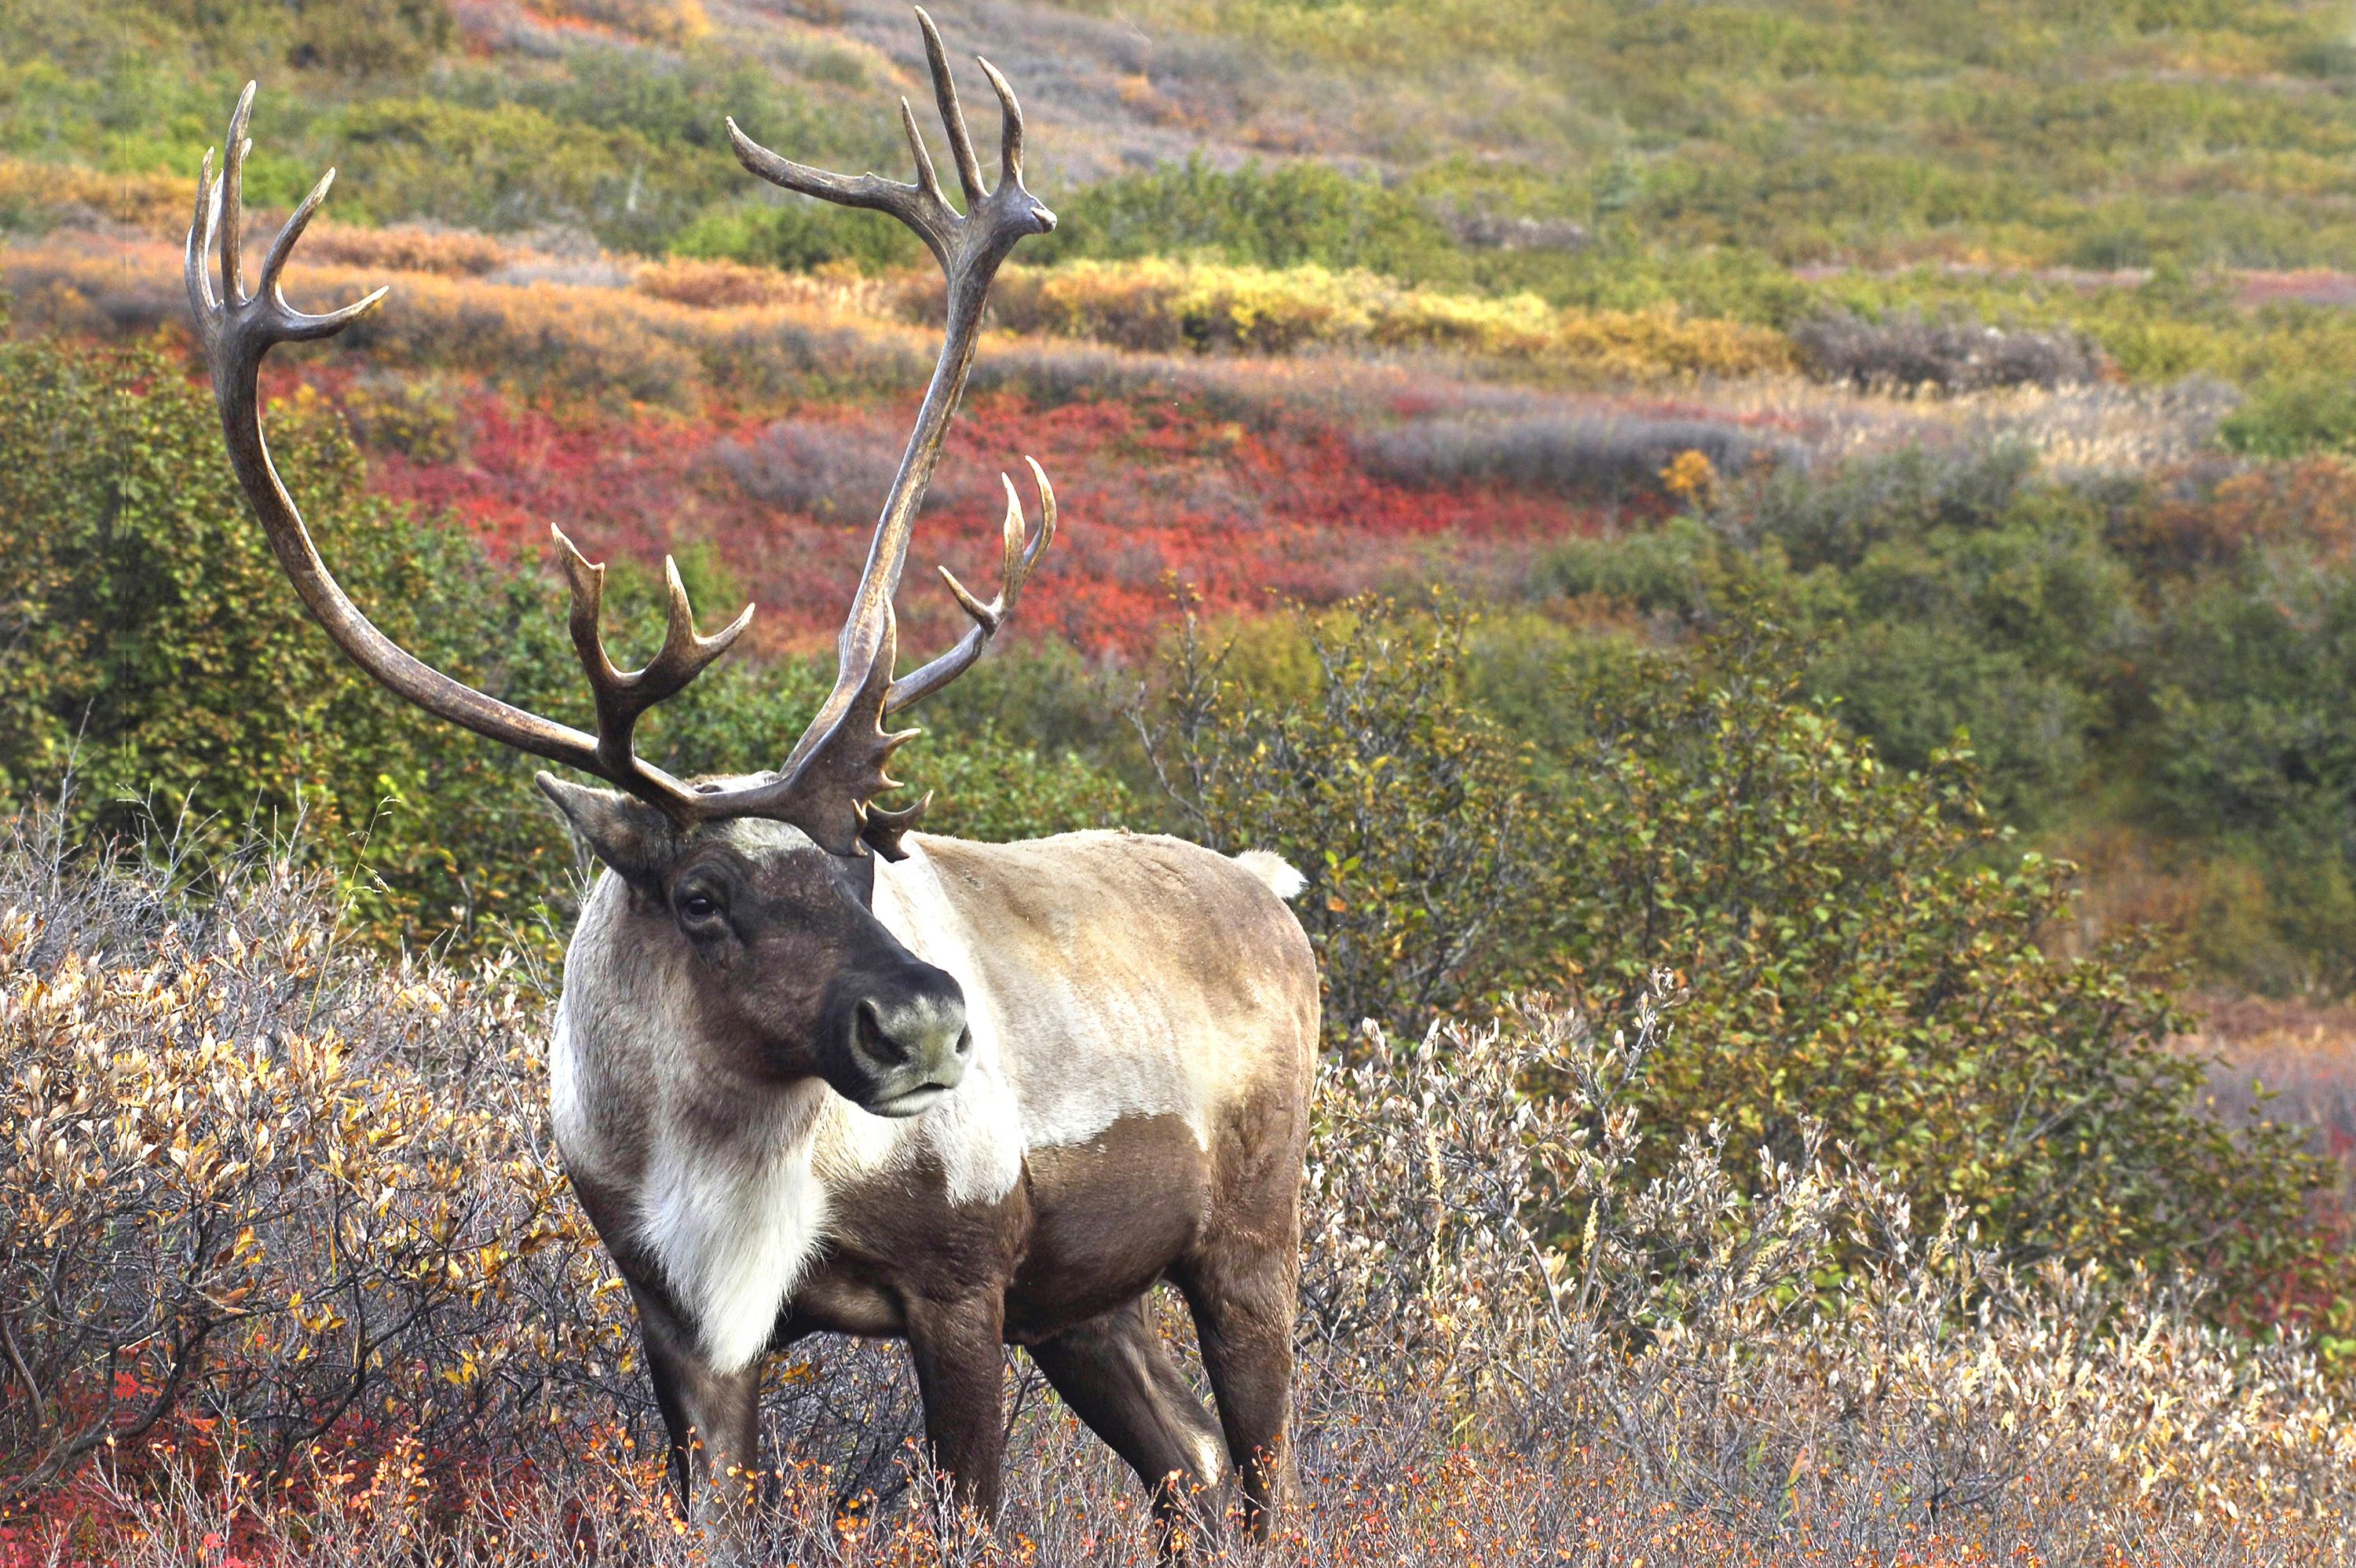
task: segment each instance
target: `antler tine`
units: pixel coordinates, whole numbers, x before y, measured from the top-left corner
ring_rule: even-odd
[[[914,8],[922,30],[937,102],[950,145],[969,213],[978,207],[990,193],[982,183],[980,168],[939,34],[928,13],[920,5]]]
[[[214,176],[213,150],[207,149],[195,191],[194,213],[184,252],[184,282],[203,339],[209,345],[215,327],[214,315],[220,305],[210,275],[209,260],[213,236],[219,224],[220,190]]]
[[[748,605],[733,622],[708,639],[696,634],[691,603],[673,559],[666,556],[665,567],[669,598],[665,638],[659,650],[638,671],[621,671],[612,661],[602,635],[602,594],[606,567],[589,561],[559,527],[550,530],[561,550],[573,598],[568,627],[598,712],[596,751],[605,776],[616,782],[637,775],[645,766],[633,751],[635,723],[647,710],[684,688],[701,670],[727,651],[751,623],[755,607]]]
[[[904,96],[900,101],[903,127],[909,144],[917,174],[917,188],[931,201],[945,208],[948,204],[938,182],[935,167],[908,100]]]
[[[1000,100],[1001,107],[1001,181],[1019,182],[1023,176],[1024,123],[1019,102],[1010,83],[987,59],[977,56],[976,60],[988,78]]]
[[[231,306],[244,303],[241,229],[241,186],[243,163],[252,147],[247,134],[259,82],[249,80],[230,121],[225,145],[220,210],[217,227],[223,302]]]
[[[1030,534],[1020,497],[1011,478],[1001,473],[1008,506],[1003,521],[1000,592],[986,603],[977,599],[944,564],[937,569],[952,595],[974,624],[954,647],[909,675],[893,682],[882,705],[887,718],[915,706],[959,676],[975,662],[1012,613],[1022,592],[1055,532],[1057,513],[1053,489],[1038,463],[1025,456],[1041,495],[1042,524],[1036,535]]]
[[[281,283],[284,269],[294,247],[323,204],[337,177],[337,168],[330,166],[287,219],[267,252],[256,291],[283,297]]]

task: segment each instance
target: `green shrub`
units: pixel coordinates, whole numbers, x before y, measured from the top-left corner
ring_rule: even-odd
[[[570,859],[524,794],[525,773],[483,744],[419,720],[353,671],[302,611],[229,473],[210,401],[169,363],[144,352],[87,357],[44,346],[0,349],[0,376],[12,389],[0,420],[0,593],[15,632],[0,676],[0,789],[17,801],[52,794],[72,773],[82,823],[106,831],[133,827],[144,812],[288,831],[304,818],[310,840],[350,872],[367,867],[354,891],[372,914],[419,934],[498,918],[531,919]],[[358,454],[318,403],[302,400],[273,421],[278,453],[344,581],[393,636],[464,679],[504,690],[524,684],[522,668],[554,668],[562,638],[540,629],[536,589],[496,578],[457,534],[419,527],[366,495]]]
[[[1938,752],[1920,773],[1895,770],[1804,690],[1801,654],[1740,598],[1720,609],[1722,629],[1687,651],[1568,663],[1556,701],[1586,711],[1548,756],[1533,757],[1468,698],[1466,618],[1367,602],[1298,629],[1312,660],[1304,691],[1181,645],[1173,667],[1162,767],[1204,836],[1221,848],[1276,847],[1311,876],[1299,908],[1321,955],[1337,1037],[1367,1014],[1406,1029],[1537,981],[1560,986],[1601,1018],[1627,1017],[1657,969],[1676,970],[1687,993],[1641,1090],[1649,1169],[1665,1174],[1687,1136],[1721,1126],[1731,1142],[1798,1160],[1816,1124],[1839,1146],[1893,1174],[1924,1215],[1953,1202],[2001,1257],[2211,1267],[2243,1285],[2313,1257],[2301,1204],[2314,1176],[2294,1132],[2261,1127],[2239,1142],[2202,1112],[2203,1064],[2174,1050],[2179,976],[2136,940],[2071,960],[2045,948],[2070,910],[2069,868],[2018,850],[1988,821],[1967,762]]]
[[[1465,255],[1451,235],[1414,200],[1370,180],[1354,179],[1324,165],[1305,161],[1269,168],[1256,163],[1225,173],[1192,157],[1186,162],[1087,185],[1057,202],[1059,227],[1025,254],[1034,265],[1077,258],[1193,257],[1274,270],[1314,262],[1333,271],[1367,270],[1408,283],[1451,283],[1465,275]]]
[[[566,900],[574,857],[568,838],[529,782],[537,763],[416,713],[349,666],[303,611],[229,473],[210,399],[154,353],[87,354],[38,345],[5,345],[0,357],[0,803],[54,797],[71,776],[78,827],[104,834],[185,821],[275,829],[339,870],[356,924],[384,940],[497,942],[500,924],[539,925]],[[440,669],[535,711],[585,723],[587,704],[554,581],[494,568],[469,537],[369,498],[359,453],[323,403],[301,395],[272,414],[273,446],[337,575],[389,635]],[[908,753],[906,776],[942,787],[929,827],[1012,837],[1120,820],[1128,799],[1119,781],[1057,751],[1006,742],[979,722]],[[818,703],[830,673],[792,661],[723,663],[647,722],[646,753],[679,772],[738,771],[780,758]],[[657,635],[652,573],[619,561],[607,602],[624,608],[616,656],[646,652]]]
[[[2212,976],[2273,992],[2346,993],[2356,976],[2356,736],[2336,719],[2355,670],[2356,581],[2348,569],[2349,473],[2334,459],[2147,477],[2062,482],[2034,475],[2023,453],[2002,450],[1954,457],[1906,451],[1808,475],[1781,473],[1727,489],[1717,506],[1620,539],[1568,541],[1542,561],[1534,580],[1544,592],[1641,612],[1659,629],[1705,632],[1749,600],[1807,635],[1805,689],[1901,769],[1927,771],[1938,751],[1963,744],[1974,754],[1982,800],[2009,825],[2062,835],[2129,827],[2179,885],[2180,942]],[[1545,720],[1531,719],[1523,732],[1545,739]]]
[[[2250,978],[2275,990],[2310,989],[2337,994],[2356,987],[2356,725],[2346,699],[2356,676],[2356,585],[2343,571],[2271,550],[2245,560],[2201,587],[2173,610],[2163,628],[2143,788],[2154,825],[2186,841],[2219,846],[2260,869],[2265,880],[2260,909],[2237,923],[2201,920],[2192,934],[2197,951],[2217,963],[2259,963]],[[2234,952],[2218,940],[2254,923],[2274,939]]]
[[[1939,755],[1921,773],[1895,771],[1822,706],[1802,700],[1800,663],[1771,631],[1738,624],[1687,656],[1635,661],[1597,695],[1590,763],[1573,769],[1555,827],[1560,959],[1601,1011],[1632,1002],[1652,967],[1674,967],[1689,986],[1674,1045],[1656,1060],[1644,1093],[1655,1126],[1683,1134],[1722,1123],[1737,1142],[1796,1151],[1809,1123],[1901,1179],[1922,1212],[1953,1200],[2002,1253],[2019,1262],[2052,1255],[2211,1267],[2246,1283],[2280,1265],[2303,1244],[2302,1192],[2313,1177],[2292,1133],[2262,1129],[2238,1145],[2201,1111],[2202,1063],[2170,1047],[2186,1024],[2174,997],[2180,977],[2134,938],[2076,960],[2051,956],[2045,944],[2069,915],[2069,867],[2015,851],[1988,822],[1967,763]],[[1671,1158],[1674,1132],[1653,1151]]]
[[[1457,676],[1471,617],[1452,603],[1428,613],[1368,597],[1292,626],[1292,635],[1205,645],[1191,620],[1169,658],[1159,708],[1145,720],[1154,768],[1194,836],[1221,850],[1275,849],[1309,880],[1295,907],[1320,956],[1329,1039],[1344,1050],[1364,1019],[1419,1032],[1440,1014],[1482,1006],[1521,979],[1527,905],[1537,888],[1548,827],[1533,815],[1527,756],[1494,720],[1462,700]]]
[[[798,198],[789,198],[780,205],[708,211],[688,224],[669,244],[673,254],[732,261],[803,272],[830,262],[846,262],[871,275],[914,264],[921,256],[921,244],[905,226],[880,213],[844,210]]]
[[[2259,384],[2248,400],[2226,418],[2218,429],[2218,441],[2229,450],[2258,457],[2287,458],[2316,451],[2356,453],[2356,382],[2344,373],[2271,379]]]
[[[1707,517],[1689,514],[1616,540],[1569,540],[1543,561],[1537,580],[1547,590],[1618,603],[1694,628],[1710,627],[1730,602],[1753,600],[1810,635],[1809,692],[1838,701],[1838,714],[1898,767],[1919,770],[1964,735],[1981,765],[1985,798],[2007,820],[2023,827],[2051,824],[2066,811],[2099,748],[2120,724],[2115,657],[2138,636],[2132,566],[2105,541],[2112,513],[2090,494],[2034,480],[2032,455],[2019,448],[1949,456],[1912,449],[1848,464],[1832,472],[1785,470],[1728,489]]]

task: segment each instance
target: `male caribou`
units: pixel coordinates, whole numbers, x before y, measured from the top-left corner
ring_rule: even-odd
[[[1225,857],[1172,837],[1103,831],[991,845],[916,832],[924,804],[886,809],[889,757],[916,733],[893,720],[970,667],[1006,621],[1055,532],[1055,497],[1034,462],[1042,519],[1034,535],[1010,480],[1000,591],[986,603],[941,572],[972,625],[948,652],[898,675],[894,603],[916,515],[969,373],[992,274],[1018,241],[1055,223],[1023,185],[1023,118],[1010,84],[981,60],[1002,109],[1000,180],[986,187],[937,29],[919,9],[932,84],[964,202],[949,201],[904,99],[916,182],[830,174],[787,160],[726,127],[743,165],[790,192],[892,215],[922,239],[948,278],[947,334],[843,626],[833,689],[775,771],[683,781],[634,753],[634,723],[727,650],[752,613],[702,636],[673,567],[665,641],[643,669],[617,670],[601,635],[603,571],[555,532],[572,596],[570,628],[595,707],[594,734],[522,710],[430,667],[383,635],[332,578],[273,464],[262,429],[257,370],[272,345],[331,336],[382,300],[385,289],[323,315],[293,309],[280,290],[288,256],[329,190],[332,169],[293,213],[246,287],[240,201],[253,86],[235,108],[218,177],[207,155],[185,270],[235,473],[301,599],[343,651],[373,677],[426,711],[615,787],[537,780],[602,866],[570,946],[551,1051],[552,1118],[565,1169],[629,1288],[680,1486],[728,1541],[746,1529],[746,1488],[712,1483],[752,1472],[762,1358],[818,1330],[905,1339],[912,1352],[931,1451],[960,1502],[991,1513],[1000,1494],[1002,1343],[1022,1345],[1065,1400],[1151,1487],[1166,1531],[1203,1496],[1215,1519],[1232,1480],[1258,1532],[1290,1487],[1288,1432],[1304,1129],[1320,1007],[1310,944],[1287,906],[1301,879],[1272,854]],[[1219,1418],[1215,1428],[1152,1326],[1147,1293],[1167,1279],[1190,1307]]]

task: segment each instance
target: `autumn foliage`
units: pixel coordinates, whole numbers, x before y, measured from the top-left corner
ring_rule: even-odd
[[[2180,1285],[2060,1267],[2014,1272],[1812,1134],[1789,1155],[1759,1157],[1714,1133],[1650,1159],[1634,1091],[1656,1061],[1686,1050],[1675,981],[1656,975],[1598,1031],[1545,1001],[1409,1043],[1371,1034],[1323,1070],[1307,1191],[1300,1449],[1306,1497],[1267,1555],[1278,1563],[1623,1562],[1761,1565],[1874,1560],[1932,1563],[2312,1561],[2345,1542],[2356,1430],[2297,1347],[2236,1344],[2201,1326]],[[620,1292],[557,1181],[541,1130],[546,996],[525,968],[388,965],[339,944],[319,891],[262,857],[199,906],[135,863],[71,869],[22,838],[0,854],[0,1252],[10,1369],[0,1410],[0,1563],[395,1564],[424,1553],[479,1563],[700,1561],[700,1542],[669,1504]],[[796,1355],[774,1382],[766,1549],[796,1561],[1130,1563],[1151,1554],[1134,1483],[1016,1365],[1008,1519],[994,1535],[941,1520],[915,1449],[910,1380],[890,1348],[825,1344]]]

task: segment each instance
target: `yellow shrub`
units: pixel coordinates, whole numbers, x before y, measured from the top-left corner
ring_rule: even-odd
[[[41,217],[53,223],[94,211],[106,219],[156,237],[177,239],[187,229],[195,180],[159,174],[112,175],[80,165],[46,163],[0,156],[0,222],[39,228],[29,220]]]
[[[1788,370],[1795,364],[1789,339],[1772,330],[1724,320],[1690,320],[1667,308],[1634,312],[1557,310],[1531,293],[1487,299],[1409,288],[1365,271],[1334,272],[1314,264],[1282,270],[1149,260],[1121,262],[1081,261],[1049,270],[1008,266],[994,298],[1000,321],[1012,330],[1093,339],[1140,351],[1224,350],[1278,355],[1311,347],[1451,350],[1502,361],[1522,374],[1550,380],[1635,381],[1753,375]]]

